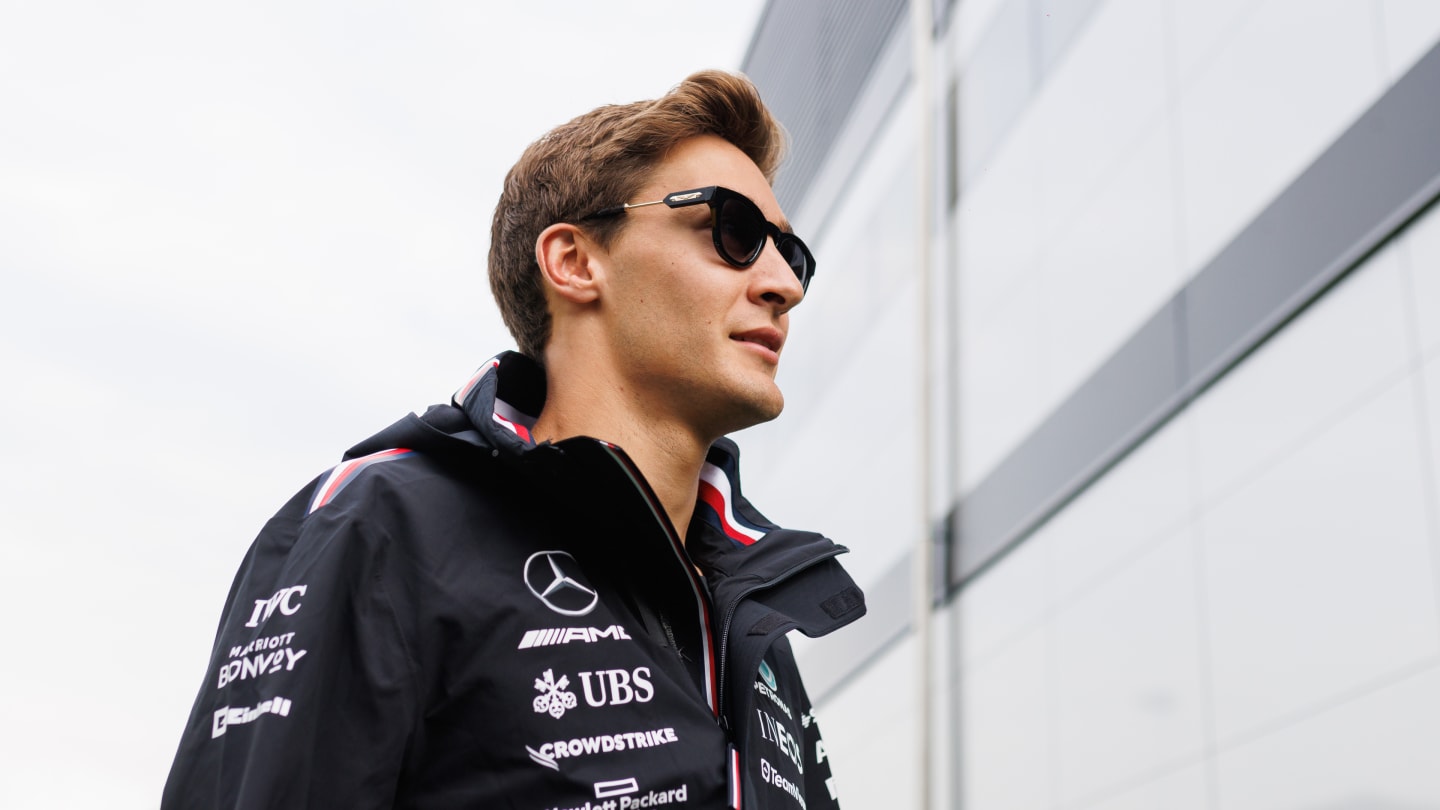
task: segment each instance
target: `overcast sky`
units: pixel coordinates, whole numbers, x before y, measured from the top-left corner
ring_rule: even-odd
[[[318,2],[16,2],[0,5],[0,417],[0,645],[0,808],[154,808],[204,670],[223,599],[240,558],[266,518],[350,445],[407,412],[444,399],[488,356],[513,345],[491,303],[484,272],[490,214],[503,177],[526,144],[553,126],[600,104],[656,97],[695,69],[738,68],[763,2]]]

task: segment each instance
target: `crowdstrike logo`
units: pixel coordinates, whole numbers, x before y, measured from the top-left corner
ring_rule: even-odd
[[[582,616],[591,612],[599,601],[597,592],[582,582],[578,564],[570,553],[558,550],[536,552],[528,558],[524,567],[524,577],[527,587],[534,596],[556,613],[569,616]]]
[[[558,771],[559,767],[557,760],[568,757],[578,757],[599,753],[607,753],[659,746],[678,742],[678,737],[672,727],[647,731],[591,736],[544,743],[537,748],[525,746],[530,758],[542,766]]]

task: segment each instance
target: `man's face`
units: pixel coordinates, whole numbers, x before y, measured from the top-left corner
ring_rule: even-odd
[[[774,379],[788,328],[788,312],[805,294],[793,271],[768,238],[761,256],[748,268],[733,267],[717,254],[712,241],[710,208],[704,204],[673,209],[658,205],[629,210],[625,225],[602,256],[609,261],[607,290],[600,307],[620,365],[621,383],[657,417],[676,418],[699,433],[717,436],[775,418],[783,407],[783,397]],[[766,218],[789,230],[767,181],[753,162],[731,143],[714,136],[697,136],[678,143],[630,202],[658,200],[673,192],[718,184],[745,195],[758,205]]]

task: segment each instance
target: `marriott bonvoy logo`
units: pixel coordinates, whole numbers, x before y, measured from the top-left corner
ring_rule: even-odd
[[[224,689],[235,682],[294,670],[308,650],[295,648],[296,632],[292,631],[252,638],[247,644],[231,644],[227,661],[219,666],[216,677],[216,689]],[[308,586],[301,584],[280,589],[268,598],[255,600],[250,619],[244,625],[248,628],[260,628],[277,612],[283,616],[294,616],[302,607],[301,599],[306,593]]]

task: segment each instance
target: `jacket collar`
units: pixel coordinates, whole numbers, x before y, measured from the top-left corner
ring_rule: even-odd
[[[520,454],[535,445],[530,432],[547,398],[544,368],[530,358],[517,352],[505,352],[487,361],[474,374],[452,397],[452,404],[461,409],[489,446],[510,454]]]
[[[760,638],[792,626],[817,637],[865,614],[863,595],[833,558],[848,550],[817,533],[780,528],[763,516],[740,492],[739,451],[734,442],[723,437],[710,448],[701,476],[695,513],[692,517],[683,554],[706,573],[717,608],[728,615],[746,598],[770,611],[742,631]],[[346,460],[396,448],[409,448],[459,470],[483,468],[496,461],[512,463],[516,473],[544,480],[569,466],[558,462],[561,457],[615,458],[614,446],[594,439],[574,438],[555,444],[536,444],[529,433],[546,399],[544,369],[526,356],[509,351],[487,361],[455,395],[450,405],[434,405],[422,416],[413,413],[347,451]],[[571,470],[584,476],[596,471]]]
[[[711,446],[701,472],[696,508],[687,533],[687,550],[700,567],[726,576],[764,561],[764,570],[785,566],[797,552],[808,558],[846,549],[817,534],[784,530],[769,520],[742,495],[739,465],[739,448],[730,438],[721,438]],[[451,403],[460,409],[483,443],[506,457],[523,457],[538,448],[530,432],[544,404],[546,394],[545,371],[535,360],[516,352],[505,352],[487,361],[454,395]],[[781,543],[767,543],[766,539],[779,532],[787,538]]]

